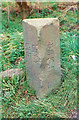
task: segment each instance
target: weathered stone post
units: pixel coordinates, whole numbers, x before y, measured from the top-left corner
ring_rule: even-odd
[[[46,96],[47,94],[51,92],[51,90],[55,89],[59,86],[61,82],[60,71],[60,47],[59,30],[59,22],[57,18],[40,18],[38,19],[27,19],[23,20],[23,28],[24,40],[25,56],[26,66],[27,78],[29,83],[36,91],[37,96],[41,98],[42,97]]]

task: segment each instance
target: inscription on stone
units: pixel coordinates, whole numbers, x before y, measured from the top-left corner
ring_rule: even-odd
[[[47,95],[49,93],[54,89],[55,89],[59,86],[61,82],[60,71],[60,48],[59,31],[59,22],[57,18],[42,18],[40,19],[27,19],[23,20],[23,25],[24,43],[25,53],[26,67],[26,71],[28,75],[29,81],[28,81],[31,86],[36,90],[36,93],[38,97],[43,97]]]

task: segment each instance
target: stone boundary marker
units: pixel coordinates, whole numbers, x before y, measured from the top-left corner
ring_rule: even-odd
[[[23,27],[24,41],[25,57],[26,65],[27,79],[31,87],[32,86],[36,91],[36,95],[40,98],[45,96],[49,93],[54,89],[55,89],[60,85],[61,81],[60,61],[60,47],[59,30],[59,22],[57,18],[40,18],[36,19],[24,19],[23,22]]]

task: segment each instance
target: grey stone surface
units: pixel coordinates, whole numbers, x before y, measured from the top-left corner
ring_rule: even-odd
[[[42,97],[46,96],[47,94],[51,92],[51,90],[55,89],[59,86],[61,82],[61,78],[60,73],[61,73],[60,68],[60,47],[59,30],[59,22],[57,18],[41,18],[37,19],[27,19],[23,20],[23,27],[24,41],[25,57],[26,65],[27,79],[29,83],[36,91],[37,96],[41,98]]]

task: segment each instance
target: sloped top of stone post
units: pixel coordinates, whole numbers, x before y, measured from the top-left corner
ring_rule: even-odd
[[[24,19],[23,22],[28,23],[28,24],[33,26],[37,28],[42,27],[46,25],[50,25],[52,23],[56,25],[57,24],[58,26],[59,21],[58,23],[58,18],[36,18],[34,19]],[[57,21],[57,22],[56,23],[56,21]]]

